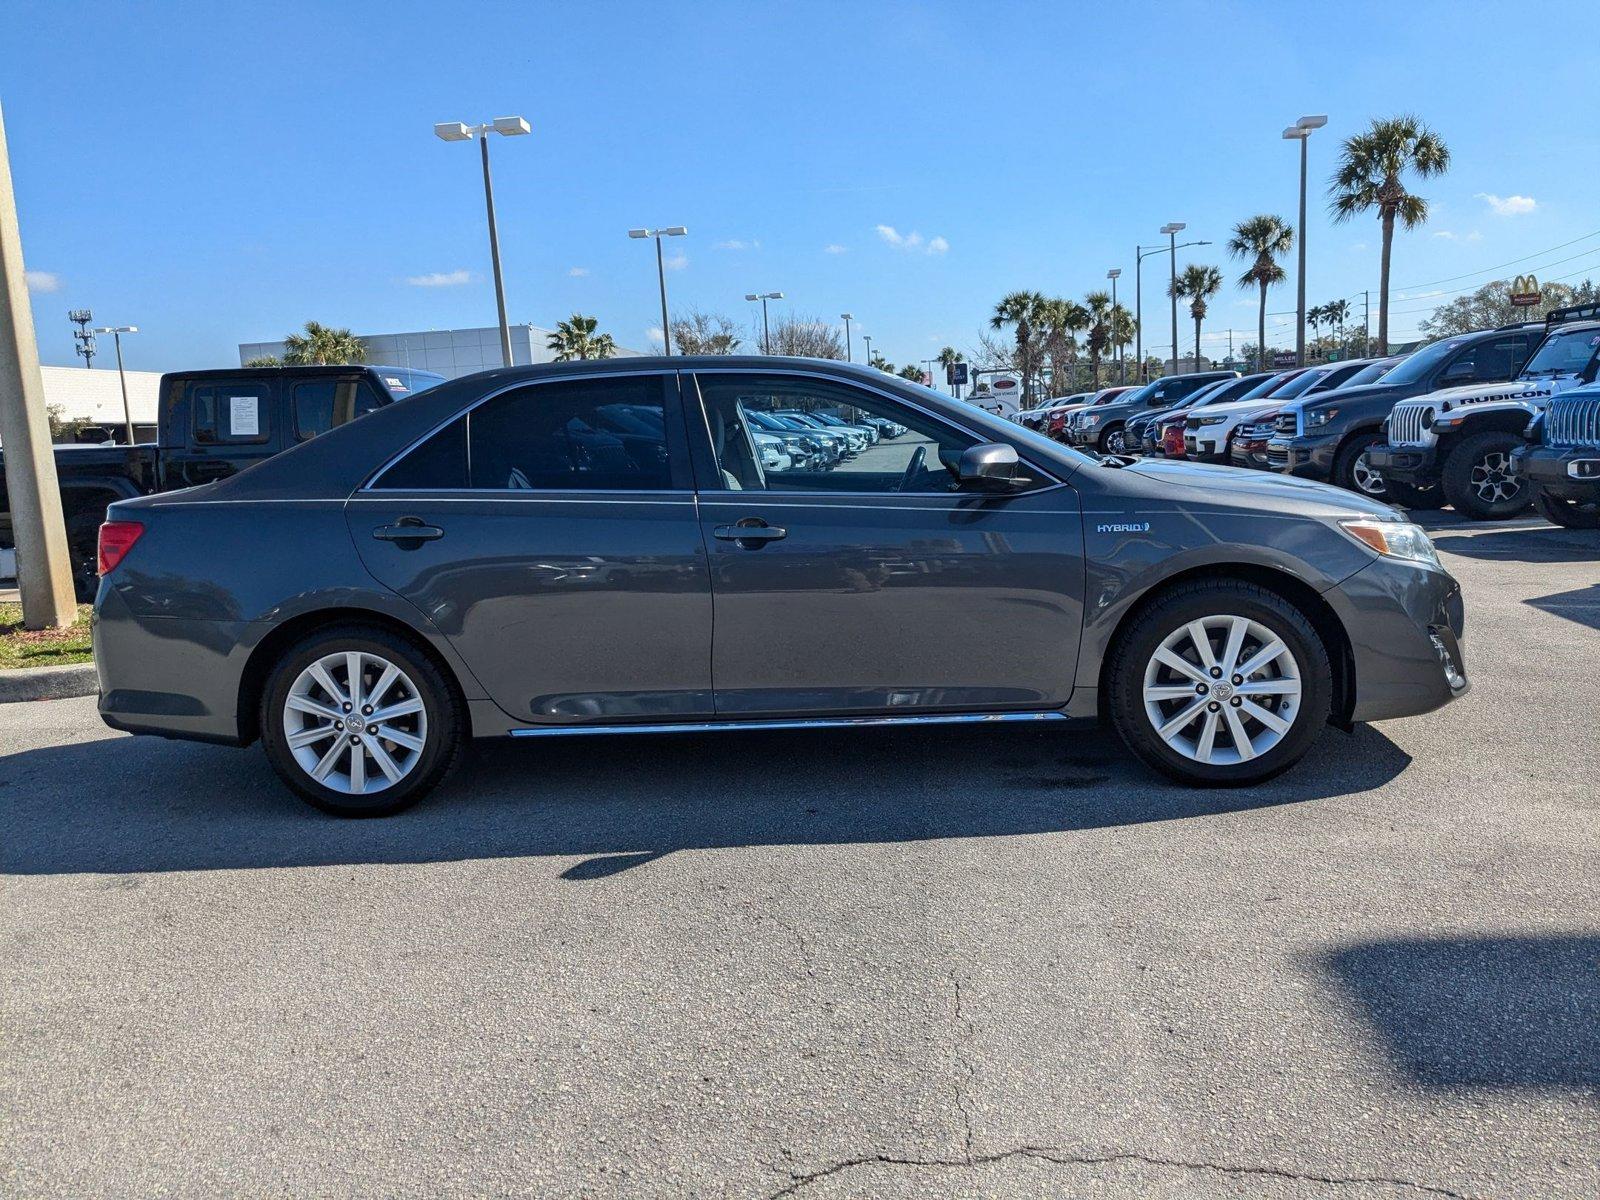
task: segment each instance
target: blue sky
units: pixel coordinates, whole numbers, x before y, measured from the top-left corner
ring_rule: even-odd
[[[1233,329],[1253,338],[1254,307],[1220,245],[1232,223],[1261,210],[1296,216],[1297,152],[1279,133],[1304,112],[1330,115],[1311,145],[1310,303],[1377,287],[1377,221],[1332,225],[1321,195],[1339,140],[1375,117],[1413,109],[1440,131],[1455,155],[1449,176],[1422,185],[1435,210],[1424,230],[1396,238],[1393,338],[1407,337],[1438,298],[1507,273],[1485,269],[1524,256],[1543,279],[1600,277],[1600,125],[1583,117],[1582,69],[1550,66],[1594,31],[1589,5],[1411,5],[882,3],[506,4],[10,4],[1,89],[43,362],[74,363],[67,308],[92,306],[98,322],[141,326],[127,347],[130,368],[231,365],[239,342],[277,337],[310,317],[368,332],[493,324],[494,315],[475,147],[435,140],[432,123],[524,114],[534,134],[492,143],[511,320],[547,324],[580,309],[627,345],[641,347],[659,322],[651,246],[625,238],[629,226],[687,224],[669,280],[673,302],[749,319],[746,291],[784,290],[795,313],[834,318],[843,310],[898,364],[972,344],[996,298],[1018,287],[1080,297],[1122,266],[1122,295],[1132,303],[1134,244],[1154,244],[1168,219],[1218,243],[1178,257],[1222,264],[1231,280],[1207,322],[1209,352]],[[1168,342],[1156,258],[1146,261],[1147,342]],[[1293,309],[1293,283],[1273,292],[1271,310]]]

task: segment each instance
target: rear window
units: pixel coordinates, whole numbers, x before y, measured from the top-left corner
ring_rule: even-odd
[[[367,380],[353,378],[304,381],[295,383],[292,392],[292,411],[297,440],[307,440],[374,410],[384,403]]]
[[[193,442],[202,445],[225,444],[257,444],[266,442],[270,436],[270,388],[266,383],[250,382],[200,383],[190,384],[189,401]]]

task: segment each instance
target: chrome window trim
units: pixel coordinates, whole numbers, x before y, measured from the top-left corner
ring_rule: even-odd
[[[507,384],[481,396],[465,407],[458,410],[393,455],[376,470],[370,473],[352,494],[352,498],[365,493],[391,491],[398,494],[430,494],[467,491],[481,494],[486,489],[384,489],[373,486],[392,466],[453,422],[466,416],[485,403],[509,392],[523,388],[598,379],[660,378],[680,375],[676,367],[624,371],[603,371],[561,375],[544,379],[521,379]],[[588,494],[591,489],[564,489],[579,494]],[[557,489],[531,489],[538,491],[552,491]],[[592,489],[599,491],[620,489]]]
[[[900,395],[859,380],[838,378],[823,373],[787,368],[717,367],[700,368],[679,368],[679,374],[702,375],[740,375],[751,376],[774,375],[818,380],[848,387],[853,386],[909,408],[959,433],[980,438],[979,444],[984,444],[982,436],[943,415],[928,409]],[[1019,451],[1018,456],[1021,461],[1044,477],[1047,483],[1039,488],[1012,493],[1016,496],[1033,495],[1064,483],[1057,473],[1042,467]],[[873,492],[829,492],[835,495],[868,496],[900,495],[896,493]],[[703,401],[697,390],[693,401],[704,417]],[[701,494],[720,494],[701,490]],[[728,494],[742,494],[730,489]],[[917,493],[939,495],[945,493]]]

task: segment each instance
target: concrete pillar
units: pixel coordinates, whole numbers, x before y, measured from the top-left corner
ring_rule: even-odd
[[[75,620],[76,608],[65,529],[26,280],[3,119],[0,110],[0,432],[25,626],[30,629],[62,627]]]

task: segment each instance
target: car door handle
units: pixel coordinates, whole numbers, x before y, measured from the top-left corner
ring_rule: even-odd
[[[766,543],[783,539],[787,534],[786,528],[768,525],[758,519],[747,519],[749,523],[741,522],[737,524],[717,526],[713,531],[715,537],[720,540],[737,542],[746,548],[752,548]]]
[[[445,536],[442,528],[426,524],[420,518],[404,518],[395,524],[375,528],[372,535],[375,539],[396,542],[419,542],[436,540]]]

